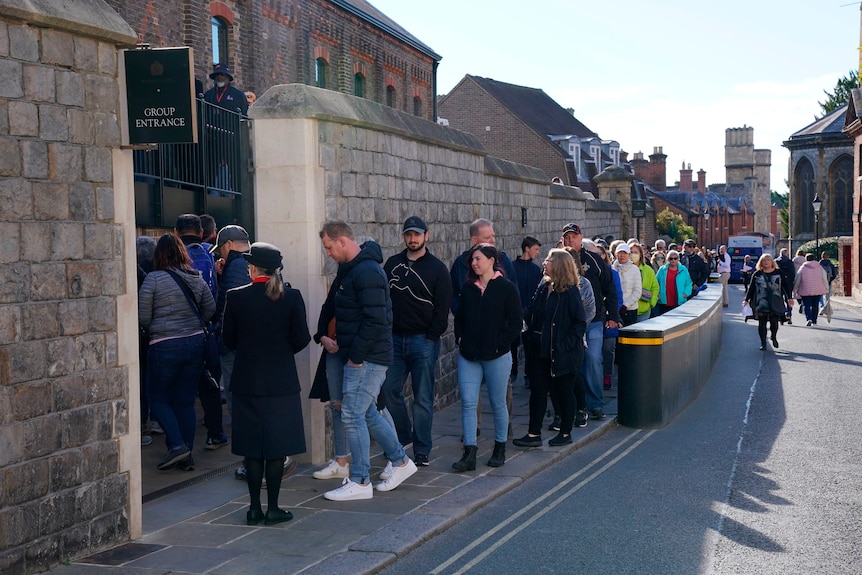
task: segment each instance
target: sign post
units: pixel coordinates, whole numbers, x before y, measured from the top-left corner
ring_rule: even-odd
[[[639,224],[639,219],[645,217],[646,213],[646,209],[647,201],[643,200],[636,199],[631,201],[632,209],[632,217],[635,221],[636,230],[635,231],[635,235],[640,241]]]
[[[123,50],[121,61],[121,76],[125,81],[128,143],[132,145],[172,143],[197,143],[198,138],[196,105],[194,92],[193,51],[188,47],[170,48]]]

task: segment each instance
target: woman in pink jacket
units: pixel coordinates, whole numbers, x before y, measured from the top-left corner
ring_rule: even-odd
[[[816,259],[815,254],[809,252],[806,256],[806,260],[797,271],[794,286],[794,293],[796,297],[802,299],[802,306],[807,319],[807,326],[816,325],[820,297],[828,292],[828,283],[826,272]]]

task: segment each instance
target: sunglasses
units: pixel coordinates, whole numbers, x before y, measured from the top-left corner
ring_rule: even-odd
[[[667,261],[675,261],[679,259],[680,258],[675,257],[666,258],[669,260]]]

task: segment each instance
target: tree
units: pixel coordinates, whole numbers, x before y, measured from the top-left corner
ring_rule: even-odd
[[[789,194],[782,194],[773,190],[771,192],[771,204],[777,206],[779,218],[779,223],[783,237],[789,237]]]
[[[696,239],[696,233],[693,227],[686,224],[681,215],[671,212],[669,208],[666,208],[656,216],[656,225],[659,235],[664,235],[669,237],[673,243],[681,244],[687,239]]]
[[[854,70],[850,70],[849,75],[839,79],[832,93],[823,90],[827,97],[826,102],[818,102],[823,113],[822,117],[849,103],[851,90],[860,87],[858,73]]]

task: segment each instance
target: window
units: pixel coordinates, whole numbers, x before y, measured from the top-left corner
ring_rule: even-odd
[[[802,159],[797,165],[795,172],[794,184],[797,198],[799,202],[799,227],[793,231],[795,236],[801,233],[810,233],[813,238],[815,229],[814,220],[813,209],[811,204],[816,194],[815,190],[814,171],[811,163],[806,159]]]
[[[386,88],[386,105],[394,108],[396,103],[396,95],[394,86],[388,85]]]
[[[853,177],[853,160],[848,156],[843,156],[836,161],[831,168],[830,181],[831,192],[830,197],[831,203],[834,207],[833,218],[831,219],[832,225],[824,231],[824,235],[852,234],[852,205],[853,187],[852,183]]]
[[[421,104],[422,102],[420,97],[416,96],[413,99],[413,112],[414,116],[420,116],[421,114]]]
[[[315,86],[321,88],[326,88],[326,71],[327,65],[326,61],[322,58],[317,58],[315,61]]]
[[[228,47],[228,23],[219,17],[211,17],[212,35],[212,52],[213,64],[223,63],[227,64],[229,62]]]
[[[365,97],[365,77],[361,74],[358,73],[354,75],[354,95],[358,97]]]

